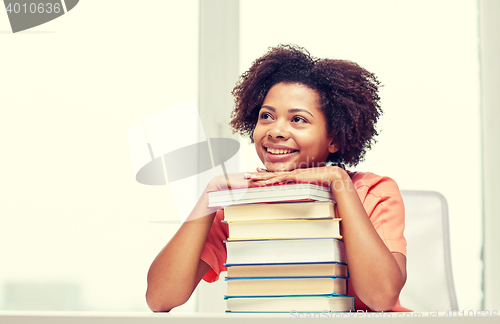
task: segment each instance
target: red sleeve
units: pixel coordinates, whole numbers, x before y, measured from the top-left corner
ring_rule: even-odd
[[[404,218],[404,204],[398,187],[395,181],[388,177],[383,177],[370,173],[357,173],[353,179],[358,194],[373,225],[380,237],[391,252],[399,252],[406,256],[406,240],[404,236],[405,219]]]
[[[223,209],[217,212],[208,235],[203,249],[200,258],[202,260],[209,265],[211,269],[207,273],[203,278],[206,282],[213,282],[219,279],[220,272],[227,270],[224,264],[226,261],[227,255],[225,243],[222,242],[228,239],[228,229],[227,224],[221,222],[224,218]]]

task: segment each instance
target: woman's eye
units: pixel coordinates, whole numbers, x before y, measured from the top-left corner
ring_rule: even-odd
[[[271,119],[272,117],[269,113],[265,112],[260,115],[260,119]]]
[[[298,123],[303,123],[307,122],[304,118],[299,116],[295,116],[294,118],[293,116],[293,122]]]

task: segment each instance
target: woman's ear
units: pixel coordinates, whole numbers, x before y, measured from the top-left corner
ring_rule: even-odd
[[[328,148],[328,149],[330,153],[334,153],[338,151],[339,150],[332,140],[329,145]]]

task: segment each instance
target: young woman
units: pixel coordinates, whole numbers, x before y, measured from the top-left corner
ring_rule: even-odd
[[[147,302],[152,311],[167,311],[186,302],[201,279],[211,282],[217,280],[221,271],[225,271],[226,250],[223,242],[228,236],[227,225],[222,223],[223,212],[208,208],[207,191],[288,182],[315,182],[329,185],[336,202],[337,213],[342,219],[341,225],[350,273],[349,291],[356,295],[356,310],[390,311],[406,311],[397,300],[406,280],[406,242],[404,236],[404,206],[397,185],[392,179],[369,173],[350,173],[343,165],[354,166],[364,158],[366,150],[370,149],[377,133],[375,126],[381,111],[378,94],[379,83],[375,75],[350,61],[314,58],[304,49],[296,46],[280,45],[270,50],[254,62],[250,69],[242,75],[233,92],[235,103],[231,124],[234,131],[250,137],[265,168],[253,173],[231,174],[228,181],[223,175],[214,178],[186,221],[152,263],[148,276]]]

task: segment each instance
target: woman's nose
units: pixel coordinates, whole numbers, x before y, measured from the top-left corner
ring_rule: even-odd
[[[280,121],[278,120],[272,124],[267,134],[269,138],[277,138],[288,139],[290,135],[287,125],[286,121]]]

